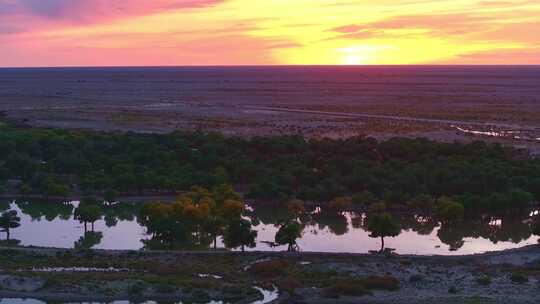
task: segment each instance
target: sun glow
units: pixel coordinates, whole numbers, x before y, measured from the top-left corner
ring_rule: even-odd
[[[366,58],[361,56],[362,55],[354,54],[348,54],[343,57],[343,65],[358,65],[365,64],[366,62]]]

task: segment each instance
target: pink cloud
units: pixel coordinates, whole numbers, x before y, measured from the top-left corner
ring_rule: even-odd
[[[5,13],[14,14],[25,14],[45,17],[73,19],[91,17],[107,17],[140,14],[148,14],[158,11],[176,9],[190,9],[211,6],[224,1],[225,0],[154,0],[150,1],[146,0],[86,0],[82,1],[66,0],[0,0],[0,14]]]
[[[29,23],[43,24],[58,23],[84,24],[101,22],[107,20],[118,19],[151,14],[169,10],[195,9],[217,5],[226,0],[115,0],[4,0],[0,0],[0,28],[8,24],[5,19],[10,18],[12,22],[18,23],[20,27],[29,30]]]
[[[346,25],[333,28],[328,30],[329,31],[331,31],[341,33],[354,33],[359,31],[363,29],[363,26],[352,24],[348,25]]]
[[[515,64],[536,65],[540,65],[540,48],[533,48],[531,49],[498,49],[480,52],[463,54],[452,60],[445,63],[454,64]]]

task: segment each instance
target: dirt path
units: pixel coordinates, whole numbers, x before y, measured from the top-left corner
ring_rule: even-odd
[[[330,116],[353,118],[371,118],[387,120],[394,120],[410,122],[414,122],[431,123],[453,125],[486,126],[505,128],[524,130],[533,130],[538,129],[538,127],[494,122],[484,122],[466,121],[458,120],[436,119],[389,115],[366,114],[358,113],[350,113],[326,111],[308,110],[278,107],[258,106],[245,106],[245,108],[252,110],[282,112],[293,113],[310,114]]]

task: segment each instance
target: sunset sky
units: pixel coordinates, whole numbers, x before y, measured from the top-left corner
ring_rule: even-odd
[[[0,0],[0,66],[64,66],[173,65],[343,64],[540,64],[540,0],[274,0]]]

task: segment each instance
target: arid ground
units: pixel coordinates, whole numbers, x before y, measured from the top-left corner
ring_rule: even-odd
[[[536,246],[496,253],[456,257],[340,254],[296,253],[166,252],[103,251],[83,252],[49,249],[1,249],[0,297],[13,298],[21,297],[60,301],[65,300],[97,301],[158,299],[204,302],[212,299],[235,303],[248,303],[262,298],[262,294],[256,290],[254,286],[269,290],[279,290],[279,297],[270,303],[513,303],[539,303],[538,287],[540,280],[540,252]]]
[[[296,134],[312,138],[332,137],[367,136],[383,139],[394,136],[423,137],[446,141],[483,139],[528,148],[535,154],[540,153],[540,68],[534,67],[366,67],[362,68],[286,67],[239,67],[235,68],[134,68],[82,69],[28,69],[0,70],[0,109],[8,118],[35,126],[145,132],[169,132],[177,129],[219,131],[226,134],[246,136]]]

